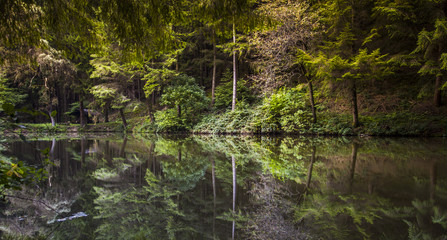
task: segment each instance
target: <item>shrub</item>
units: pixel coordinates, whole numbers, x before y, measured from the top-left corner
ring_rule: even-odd
[[[171,108],[163,110],[155,112],[155,122],[157,126],[157,131],[182,131],[190,129],[192,125],[196,123],[200,117],[199,113],[206,109],[209,105],[209,100],[205,95],[204,91],[196,82],[194,78],[184,75],[179,75],[174,78],[171,86],[167,87],[161,98],[161,103]]]
[[[261,127],[262,131],[273,132],[277,131],[294,132],[302,132],[311,125],[311,113],[309,107],[306,106],[305,94],[302,90],[296,89],[287,89],[282,88],[269,97],[265,98],[261,106],[262,114],[261,113],[262,118],[257,120],[257,124]]]

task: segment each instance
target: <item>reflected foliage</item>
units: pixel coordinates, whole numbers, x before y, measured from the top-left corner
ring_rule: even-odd
[[[56,164],[47,169],[49,176],[47,183],[40,189],[25,186],[20,192],[19,199],[10,197],[2,209],[5,218],[1,217],[1,225],[10,236],[34,237],[33,233],[55,239],[226,239],[234,235],[235,239],[444,239],[446,230],[447,175],[440,170],[446,167],[445,156],[446,142],[441,139],[426,139],[311,138],[297,137],[171,136],[139,135],[131,137],[105,136],[92,138],[84,136],[69,140],[29,142],[38,148],[51,147],[50,160]],[[27,162],[34,162],[34,155],[26,153],[31,147],[16,141],[9,141],[5,154]],[[69,218],[80,211],[87,215],[77,218]],[[68,219],[59,223],[56,219]]]

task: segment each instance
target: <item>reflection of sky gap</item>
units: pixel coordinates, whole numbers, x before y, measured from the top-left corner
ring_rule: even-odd
[[[98,152],[98,149],[94,149],[96,148],[92,149],[87,149],[85,152],[85,154],[95,153]]]
[[[47,224],[51,224],[55,222],[63,222],[68,220],[72,220],[74,219],[89,216],[86,213],[82,212],[78,212],[68,217],[63,218],[59,219],[52,220],[47,222]]]

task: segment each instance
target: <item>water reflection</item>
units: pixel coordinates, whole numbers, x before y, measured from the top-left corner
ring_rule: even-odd
[[[381,139],[233,137],[198,136],[182,137],[140,136],[122,136],[80,137],[64,139],[53,138],[27,143],[12,141],[6,154],[37,165],[41,160],[36,149],[49,148],[51,161],[55,164],[47,169],[49,176],[46,183],[38,187],[30,187],[10,198],[10,204],[2,206],[2,227],[11,233],[33,236],[39,235],[57,239],[286,239],[372,239],[445,238],[447,230],[447,173],[441,170],[447,167],[447,141],[443,139]],[[80,212],[84,213],[83,217],[69,218]]]

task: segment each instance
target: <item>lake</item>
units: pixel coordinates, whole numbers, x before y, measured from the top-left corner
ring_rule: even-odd
[[[65,136],[30,138],[27,143],[16,139],[8,141],[4,155],[35,165],[43,163],[42,149],[49,149],[48,159],[54,164],[45,166],[49,176],[40,186],[26,186],[21,191],[12,193],[8,203],[1,203],[1,231],[17,235],[55,239],[433,239],[447,239],[447,138],[352,138],[241,136],[213,136],[123,135],[103,134],[105,135]]]

